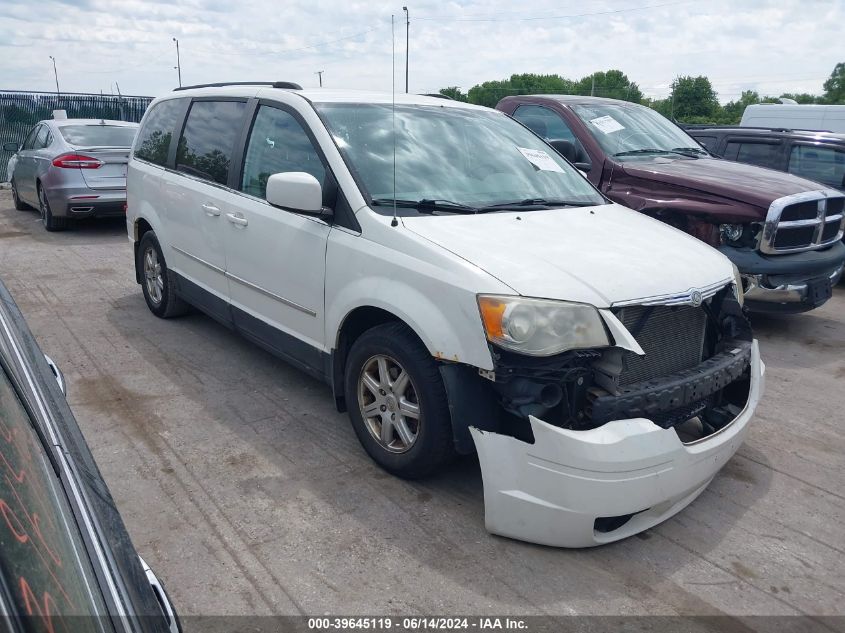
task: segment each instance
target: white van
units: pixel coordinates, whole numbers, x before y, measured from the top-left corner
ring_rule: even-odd
[[[816,130],[845,133],[845,105],[786,104],[752,104],[745,108],[740,124],[743,127],[753,127]]]
[[[763,365],[742,308],[736,270],[723,254],[681,231],[608,201],[577,169],[527,128],[499,111],[443,99],[391,94],[301,89],[282,83],[265,85],[216,85],[176,91],[152,103],[142,122],[129,167],[127,230],[135,249],[136,276],[150,311],[162,318],[176,316],[192,305],[328,384],[366,451],[383,469],[402,477],[421,477],[438,469],[457,453],[478,452],[483,476],[487,527],[492,532],[549,545],[580,547],[618,540],[663,521],[695,499],[741,444],[763,389]]]

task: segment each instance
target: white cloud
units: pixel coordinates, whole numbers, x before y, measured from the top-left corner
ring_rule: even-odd
[[[820,92],[822,83],[842,56],[840,28],[845,21],[845,3],[808,0],[713,0],[705,3],[664,0],[537,0],[520,8],[506,0],[446,2],[422,0],[411,5],[410,82],[413,92],[432,91],[451,84],[467,89],[477,83],[523,72],[556,73],[575,79],[597,70],[620,68],[650,96],[665,96],[675,75],[709,75],[724,102],[749,88],[765,93]],[[176,85],[174,36],[180,39],[183,83],[235,80],[291,80],[310,86],[317,85],[316,71],[322,69],[325,86],[390,90],[391,61],[390,14],[396,15],[396,84],[403,87],[405,28],[402,3],[344,2],[324,0],[246,0],[240,3],[229,0],[93,0],[41,2],[36,15],[29,0],[4,0],[0,12],[0,73],[3,89],[54,90],[50,54],[56,57],[62,91],[108,92],[116,81],[124,94],[162,94]]]

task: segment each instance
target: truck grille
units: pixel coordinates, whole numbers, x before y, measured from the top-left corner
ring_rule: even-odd
[[[644,357],[627,351],[624,356],[624,367],[619,377],[619,385],[624,386],[650,379],[665,376],[694,367],[702,362],[705,338],[706,314],[701,307],[660,305],[656,306],[627,306],[617,312],[617,316],[635,338],[645,352]]]
[[[772,203],[766,220],[760,247],[762,252],[770,254],[786,253],[818,249],[831,244],[842,238],[843,216],[845,209],[845,197],[829,197],[823,192],[813,192],[779,199]]]

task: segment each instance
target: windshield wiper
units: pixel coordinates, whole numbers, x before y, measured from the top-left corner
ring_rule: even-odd
[[[678,153],[685,153],[696,156],[703,155],[708,156],[710,155],[708,151],[704,149],[696,147],[678,147],[671,150]]]
[[[576,201],[560,199],[531,198],[527,199],[510,201],[484,206],[479,208],[479,212],[485,212],[497,210],[506,210],[513,209],[517,210],[527,208],[547,209],[555,207],[578,207],[595,206],[590,202]]]
[[[438,211],[453,213],[475,214],[480,210],[475,207],[452,201],[439,199],[426,199],[416,200],[383,198],[377,198],[372,200],[372,204],[376,206],[391,206],[395,205],[401,208],[415,208],[421,213],[427,213],[432,214]]]
[[[697,157],[697,154],[691,154],[690,151],[696,151],[696,148],[681,148],[669,149],[647,148],[642,148],[640,149],[630,150],[619,152],[613,155],[617,157],[641,154],[652,154],[656,153],[669,154],[675,154],[690,157]]]

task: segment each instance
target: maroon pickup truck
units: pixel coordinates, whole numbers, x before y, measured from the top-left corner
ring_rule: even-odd
[[[685,131],[655,111],[640,105],[604,98],[541,95],[505,97],[496,106],[534,131],[583,172],[611,200],[660,219],[718,248],[733,261],[742,275],[747,308],[759,312],[804,312],[825,303],[842,275],[845,251],[842,240],[845,223],[845,194],[822,184],[776,171],[713,157]]]

